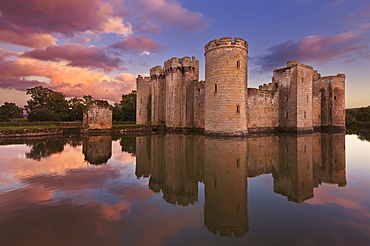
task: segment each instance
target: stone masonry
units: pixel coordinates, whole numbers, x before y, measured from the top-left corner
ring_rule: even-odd
[[[240,38],[233,39],[228,37],[214,40],[205,45],[205,81],[199,81],[199,61],[192,57],[172,58],[164,63],[164,67],[158,66],[150,69],[150,77],[144,78],[140,76],[137,79],[137,124],[150,124],[155,125],[164,124],[169,128],[176,129],[197,128],[204,129],[205,134],[216,135],[242,136],[249,133],[282,131],[297,132],[311,132],[327,128],[341,131],[345,129],[345,74],[338,74],[334,76],[323,77],[310,66],[295,61],[288,61],[286,67],[274,70],[271,83],[261,85],[258,89],[248,88],[248,43]]]
[[[96,100],[87,106],[83,115],[83,125],[85,129],[90,130],[100,130],[111,129],[112,125],[112,115],[113,109],[111,105],[106,101],[98,100]]]

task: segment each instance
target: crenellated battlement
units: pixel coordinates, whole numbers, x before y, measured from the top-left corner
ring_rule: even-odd
[[[260,84],[258,89],[261,90],[274,90],[278,89],[278,83],[271,82],[271,83],[261,85]]]
[[[158,76],[163,75],[164,71],[162,67],[163,66],[156,66],[150,69],[150,76],[154,76],[154,75]]]
[[[146,83],[150,83],[150,79],[151,79],[150,77],[146,77],[145,75],[145,77],[141,75],[138,75],[137,79],[136,77],[136,82],[139,83],[144,83],[142,82]]]
[[[199,67],[199,61],[194,57],[186,57],[180,58],[174,57],[164,62],[164,68],[163,70],[167,72],[170,71],[174,70],[172,69],[183,68],[191,68],[198,69]]]
[[[296,60],[292,60],[294,61],[288,61],[287,63],[287,67],[290,68],[298,66],[305,67],[305,68],[313,70],[313,67],[311,66],[306,65],[302,63],[300,63]]]
[[[321,76],[321,74],[317,73],[313,76],[313,82],[320,82],[324,80],[336,79],[343,78],[343,82],[345,78],[345,74],[340,74],[329,76]]]
[[[214,49],[231,47],[235,48],[235,47],[247,50],[248,53],[248,41],[247,43],[244,39],[238,38],[234,38],[234,40],[230,37],[223,37],[225,38],[216,39],[211,41],[204,46],[205,54],[209,51]]]

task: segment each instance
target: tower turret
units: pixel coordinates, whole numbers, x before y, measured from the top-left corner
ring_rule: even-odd
[[[185,57],[181,58],[171,58],[164,63],[164,70],[166,78],[166,125],[169,127],[194,127],[194,80],[198,82],[199,76],[199,61],[194,58],[196,57]]]
[[[151,85],[151,92],[152,96],[151,107],[151,123],[152,125],[163,124],[165,123],[165,119],[166,115],[165,116],[166,94],[165,77],[164,72],[161,66],[156,66],[150,69]]]
[[[205,45],[205,110],[205,134],[235,135],[243,135],[247,134],[246,101],[247,93],[248,44],[245,40],[238,38],[233,39],[228,37],[211,41]]]

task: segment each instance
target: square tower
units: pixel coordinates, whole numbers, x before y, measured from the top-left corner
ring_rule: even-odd
[[[304,65],[295,61],[288,61],[287,67],[274,70],[273,81],[279,84],[279,99],[280,103],[279,116],[279,124],[283,131],[304,132],[313,132],[312,113],[312,102],[313,80],[313,75],[316,73],[311,66]]]

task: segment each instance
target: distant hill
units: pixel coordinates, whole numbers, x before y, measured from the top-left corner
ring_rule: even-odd
[[[370,126],[370,106],[366,107],[346,109],[346,125],[349,126],[354,125],[363,126]]]

